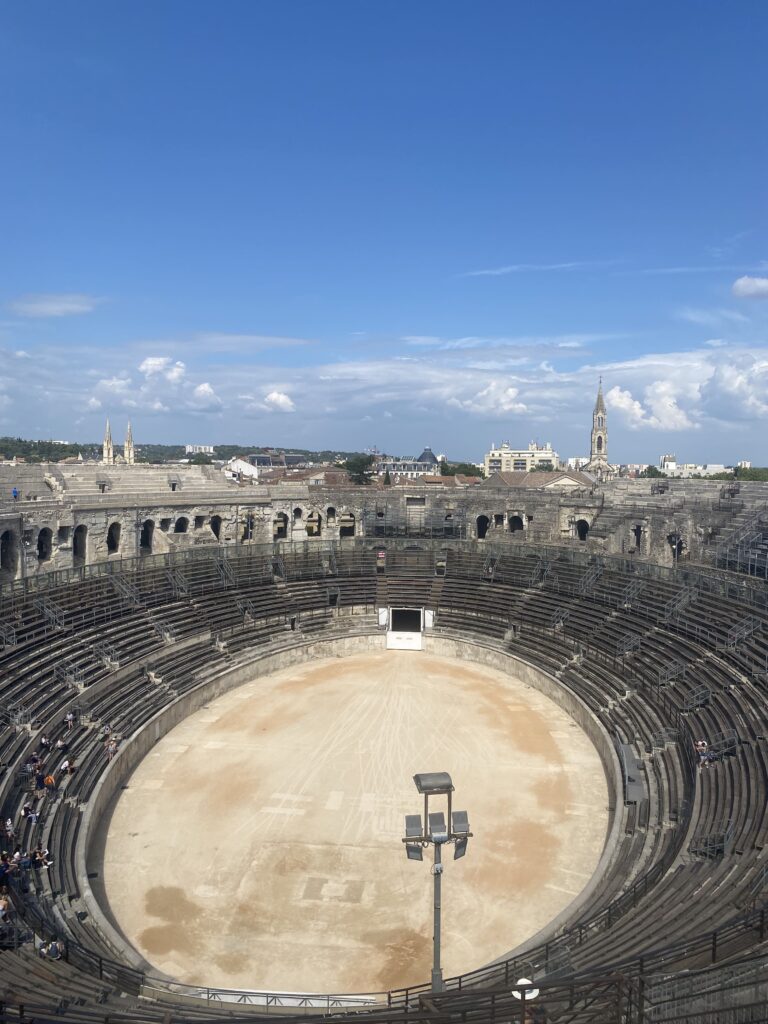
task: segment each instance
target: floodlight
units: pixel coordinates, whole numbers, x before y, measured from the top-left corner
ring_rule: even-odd
[[[424,833],[423,832],[421,815],[405,815],[405,834],[406,838],[422,837]]]
[[[454,860],[461,858],[466,854],[468,843],[468,839],[466,838],[457,839],[455,843],[454,854]]]
[[[417,789],[420,794],[437,795],[451,793],[454,789],[450,775],[446,772],[417,773],[413,778]]]
[[[452,829],[453,833],[458,834],[469,833],[468,812],[461,810],[457,811],[453,811],[451,816],[452,820]]]
[[[436,812],[428,814],[429,827],[429,831],[431,835],[439,834],[443,834],[447,833],[446,819],[444,813],[440,812]]]
[[[421,845],[411,844],[406,844],[406,848],[407,858],[412,860],[423,861],[423,851]]]

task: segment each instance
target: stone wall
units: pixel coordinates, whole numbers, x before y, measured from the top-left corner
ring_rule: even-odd
[[[481,539],[490,545],[535,543],[579,546],[597,553],[623,554],[672,566],[677,558],[696,562],[706,560],[708,547],[731,522],[738,508],[768,502],[768,485],[751,485],[737,502],[722,500],[720,483],[703,481],[671,481],[668,493],[653,495],[649,480],[617,481],[591,493],[558,492],[550,489],[511,489],[485,485],[468,488],[427,486],[416,481],[403,488],[348,487],[335,489],[288,482],[270,487],[228,484],[208,467],[186,467],[188,476],[177,467],[109,467],[109,480],[94,466],[86,472],[69,467],[67,473],[44,466],[26,467],[26,490],[18,501],[10,500],[8,465],[0,486],[0,583],[55,570],[200,546],[277,543],[319,540],[337,541],[346,537]]]

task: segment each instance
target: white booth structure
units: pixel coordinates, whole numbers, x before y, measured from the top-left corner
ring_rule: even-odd
[[[417,651],[423,649],[423,630],[432,626],[434,619],[434,612],[420,607],[387,607],[379,609],[379,625],[386,628],[386,648],[394,650],[410,650]]]

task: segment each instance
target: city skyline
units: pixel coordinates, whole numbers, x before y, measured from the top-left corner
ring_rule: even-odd
[[[599,2],[578,10],[565,2],[529,10],[493,3],[471,12],[454,2],[383,12],[347,3],[286,9],[233,2],[223,11],[183,4],[139,2],[122,11],[85,3],[37,17],[33,5],[4,12],[0,82],[9,100],[3,121],[6,157],[0,171],[6,202],[0,254],[0,433],[29,437],[102,437],[104,419],[132,421],[137,444],[194,442],[413,453],[428,444],[458,460],[479,461],[492,442],[549,441],[563,457],[587,454],[594,392],[602,375],[614,463],[651,462],[671,450],[683,461],[768,464],[768,245],[763,190],[768,142],[758,130],[768,91],[762,65],[768,10],[740,4],[741,18],[713,3],[646,4],[641,12]]]

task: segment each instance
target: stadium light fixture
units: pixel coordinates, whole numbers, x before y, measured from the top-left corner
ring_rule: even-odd
[[[408,859],[423,861],[423,850],[431,844],[434,849],[434,862],[432,867],[434,900],[433,963],[431,975],[431,992],[441,992],[444,988],[441,964],[441,882],[443,869],[442,856],[442,846],[454,844],[454,860],[463,857],[466,853],[470,832],[467,812],[452,810],[452,794],[454,789],[450,775],[446,772],[419,773],[413,777],[418,793],[424,796],[424,815],[406,815],[404,843]],[[430,799],[447,797],[447,812],[430,810]]]

